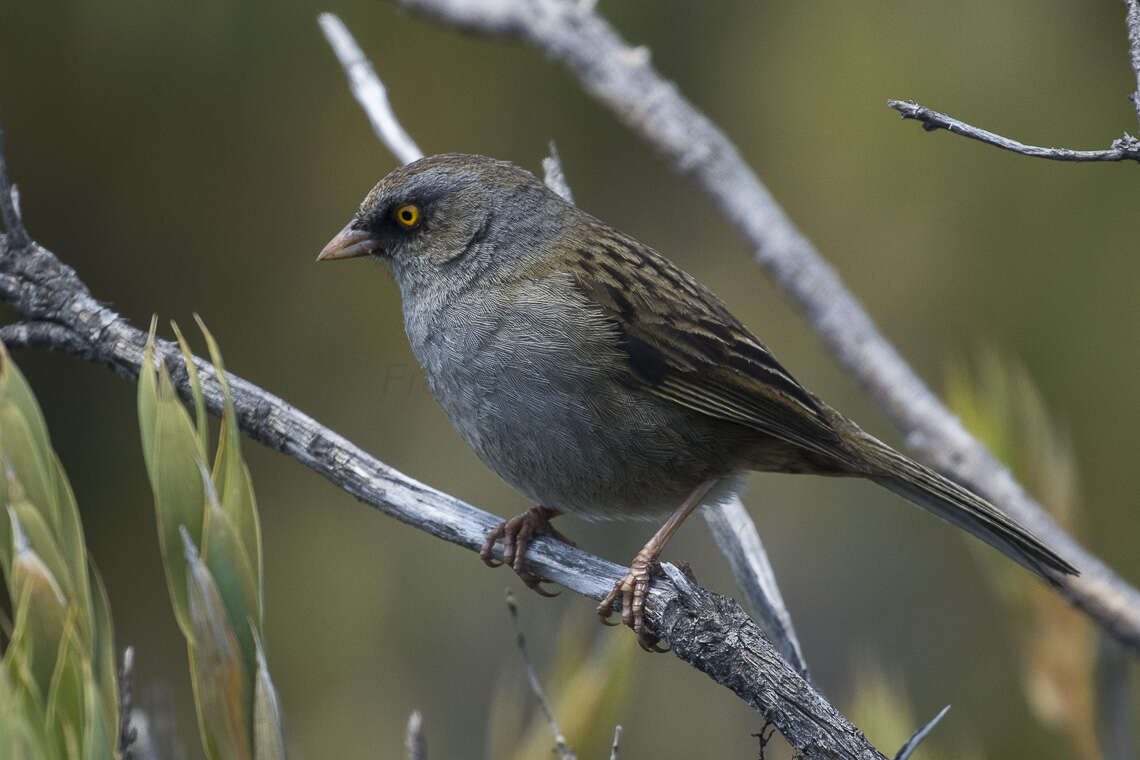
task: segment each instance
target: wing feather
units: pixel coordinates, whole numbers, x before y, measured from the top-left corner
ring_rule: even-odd
[[[567,265],[578,289],[618,327],[618,347],[629,360],[630,380],[654,395],[709,416],[741,424],[791,443],[828,455],[842,447],[818,400],[802,386],[778,363],[769,350],[705,287],[649,247],[591,217],[593,228],[570,245],[574,252]]]

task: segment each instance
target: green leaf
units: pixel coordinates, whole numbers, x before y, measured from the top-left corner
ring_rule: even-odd
[[[14,511],[10,508],[8,513],[11,524],[14,546],[11,583],[12,597],[15,601],[16,623],[9,654],[13,651],[20,653],[41,702],[48,692],[55,667],[55,659],[69,616],[67,601],[58,583],[46,565],[31,548]]]
[[[92,564],[89,575],[93,594],[93,641],[90,654],[93,677],[98,684],[103,705],[103,713],[112,735],[118,731],[119,713],[118,675],[116,665],[116,654],[110,604],[105,585],[96,569]]]
[[[183,525],[194,537],[201,536],[205,496],[201,472],[203,465],[198,455],[198,440],[185,409],[178,399],[166,368],[162,366],[159,370],[154,410],[152,465],[151,479],[158,519],[160,544],[176,618],[185,635],[190,634],[184,562],[178,549],[181,543],[179,532]]]
[[[214,481],[218,490],[223,510],[230,515],[255,570],[259,600],[263,581],[262,549],[258,515],[251,479],[241,454],[241,434],[220,350],[214,338],[199,316],[194,316],[203,334],[225,398],[218,450],[214,467]],[[259,601],[256,618],[260,624],[262,617],[261,606]]]
[[[70,624],[61,640],[56,660],[56,664],[46,702],[46,724],[49,731],[54,734],[61,751],[66,749],[69,741],[78,735],[82,729],[85,714],[83,650],[77,635],[77,628]]]
[[[143,359],[140,369],[137,402],[141,439],[145,465],[152,484],[156,481],[153,463],[155,425],[157,417],[157,375],[155,370],[154,347],[157,317],[152,315],[147,342],[144,349]]]
[[[90,664],[85,662],[86,667],[84,675],[84,695],[87,718],[83,726],[82,753],[82,760],[115,760],[117,749],[118,728],[117,723],[110,720],[110,716],[106,713],[100,690],[90,669]]]
[[[208,752],[216,748],[216,758],[228,760],[251,760],[251,748],[248,731],[249,719],[247,706],[249,695],[240,649],[220,594],[209,569],[198,553],[187,531],[181,532],[185,552],[192,644],[192,666],[194,673],[195,693],[203,743]]]
[[[13,532],[13,548],[16,544],[15,526],[18,522],[22,540],[46,567],[58,584],[65,603],[74,597],[74,581],[71,577],[68,564],[64,559],[50,528],[36,507],[26,501],[21,500],[8,506],[10,528]],[[14,592],[13,598],[17,598]]]
[[[76,500],[63,466],[54,450],[48,451],[56,472],[57,502],[59,509],[59,523],[54,526],[57,542],[68,564],[69,574],[73,584],[73,594],[68,597],[79,616],[80,629],[86,640],[90,639],[93,623],[93,615],[90,588],[88,582],[88,559],[83,528]]]
[[[47,524],[55,525],[59,523],[59,512],[57,504],[58,489],[55,480],[54,462],[50,455],[50,448],[41,449],[35,433],[30,427],[23,410],[12,401],[11,392],[18,384],[13,376],[4,384],[5,392],[0,394],[0,447],[3,451],[4,460],[23,489],[26,500],[43,512]],[[15,365],[9,361],[4,364],[6,372],[15,373]]]
[[[281,717],[277,696],[268,669],[260,638],[252,621],[248,625],[254,637],[257,667],[254,690],[253,727],[255,760],[284,760],[285,754]]]
[[[256,657],[254,639],[245,622],[259,614],[259,598],[256,575],[228,514],[222,510],[212,489],[207,489],[207,515],[203,529],[201,558],[208,568],[224,603],[231,626],[236,632],[241,651],[247,681],[251,681]]]
[[[195,423],[200,445],[200,452],[204,462],[207,457],[209,437],[207,412],[197,368],[193,355],[188,344],[176,323],[172,320],[171,325],[180,347],[186,367],[195,409]]]
[[[0,342],[0,445],[17,477],[24,486],[28,499],[45,510],[51,524],[55,524],[57,516],[55,474],[48,456],[52,450],[50,444],[45,421],[26,380],[8,354],[6,349]]]
[[[7,760],[55,760],[59,754],[54,742],[49,740],[41,715],[37,714],[34,708],[28,709],[26,694],[22,694],[11,682],[4,670],[0,667],[0,758]]]

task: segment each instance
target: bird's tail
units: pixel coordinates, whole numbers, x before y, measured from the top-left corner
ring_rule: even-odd
[[[871,467],[870,479],[952,524],[976,536],[1055,586],[1059,575],[1078,575],[1079,571],[1030,532],[982,498],[896,451],[866,433],[862,433],[859,449]]]

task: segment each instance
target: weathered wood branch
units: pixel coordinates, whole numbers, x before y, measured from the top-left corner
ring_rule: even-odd
[[[915,455],[980,494],[1026,526],[1082,571],[1080,576],[1064,578],[1058,591],[1111,635],[1136,652],[1140,652],[1140,592],[1060,528],[980,441],[971,435],[903,359],[807,237],[793,223],[726,136],[652,67],[647,49],[630,47],[593,9],[592,4],[557,0],[400,0],[405,7],[464,30],[523,39],[566,68],[585,89],[656,150],[678,173],[692,178],[752,245],[754,256],[803,313],[833,355],[846,367],[906,438],[907,445]],[[1137,60],[1136,39],[1133,35],[1133,60]]]

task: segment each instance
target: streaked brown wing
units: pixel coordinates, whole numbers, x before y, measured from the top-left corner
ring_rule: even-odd
[[[629,357],[632,380],[653,394],[715,418],[732,421],[820,453],[833,454],[840,441],[822,413],[819,401],[794,380],[757,338],[733,316],[709,290],[652,249],[598,221],[585,239],[590,243],[576,245],[570,271],[582,293],[618,325],[620,347]],[[664,282],[666,290],[653,282]]]

